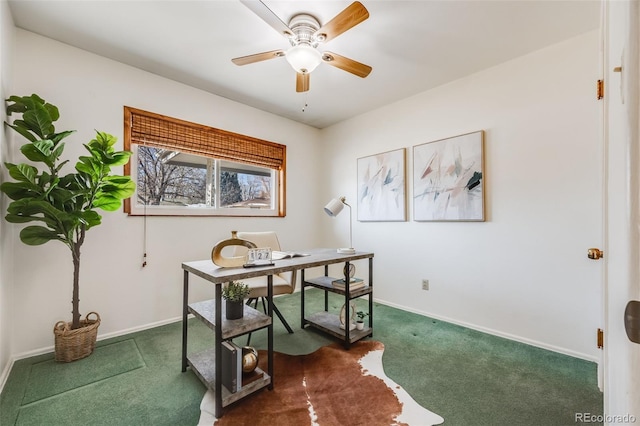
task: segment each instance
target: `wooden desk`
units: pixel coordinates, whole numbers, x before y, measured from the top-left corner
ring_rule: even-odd
[[[369,282],[372,286],[372,265],[373,253],[359,252],[350,255],[337,253],[335,249],[313,249],[304,251],[308,256],[273,261],[276,265],[250,268],[222,268],[217,266],[210,260],[191,261],[182,263],[183,275],[183,306],[182,371],[186,372],[188,365],[206,386],[215,393],[215,417],[222,417],[222,408],[264,387],[273,388],[273,274],[302,269],[304,282],[304,269],[315,267],[325,266],[325,276],[329,264],[344,263],[348,266],[349,262],[361,259],[369,259]],[[262,379],[253,382],[236,393],[230,393],[217,378],[222,377],[222,363],[215,360],[221,360],[221,341],[264,328],[268,330],[267,349],[267,372],[260,371],[263,375]],[[261,276],[266,276],[268,283],[267,302],[268,310],[266,315],[250,307],[245,305],[245,317],[241,320],[228,321],[222,314],[223,310],[221,301],[222,283]],[[213,349],[193,355],[187,355],[188,332],[187,321],[190,312],[212,329],[215,334],[215,344]],[[189,282],[189,272],[215,284],[214,299],[188,304]],[[346,342],[352,342],[347,326],[346,335]],[[349,294],[345,298],[348,307]],[[304,283],[302,289],[304,301]],[[303,306],[303,323],[304,321],[304,304]]]

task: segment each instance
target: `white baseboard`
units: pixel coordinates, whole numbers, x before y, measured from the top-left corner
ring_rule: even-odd
[[[504,338],[565,355],[584,360],[596,363],[600,369],[600,360],[590,355],[569,350],[565,348],[547,344],[546,343],[503,332],[474,324],[427,312],[418,310],[401,305],[374,298],[374,301],[381,304],[420,315],[457,325],[499,337]]]
[[[15,361],[15,358],[11,357],[8,361],[5,366],[5,367],[0,375],[0,393],[2,393],[2,391],[10,373],[12,368]]]

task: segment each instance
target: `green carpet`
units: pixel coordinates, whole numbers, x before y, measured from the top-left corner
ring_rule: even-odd
[[[91,356],[71,363],[59,363],[52,359],[33,364],[30,372],[23,403],[25,405],[77,388],[125,373],[144,366],[144,362],[133,339],[107,345],[97,347]]]
[[[575,413],[602,414],[602,395],[598,390],[595,364],[374,303],[374,339],[385,343],[383,361],[386,374],[405,389],[420,405],[444,417],[446,425],[510,426],[514,425],[549,426],[575,425]],[[53,363],[51,354],[21,360],[15,363],[0,397],[0,425],[46,425],[50,426],[101,425],[169,426],[196,425],[200,414],[199,405],[206,390],[192,372],[180,373],[181,323],[176,323],[99,342],[95,353],[85,360],[67,364]],[[276,317],[274,324],[274,346],[277,351],[292,354],[309,353],[335,340],[311,329],[300,330],[300,294],[278,297],[275,301],[296,333],[289,335]],[[195,319],[189,322],[189,351],[196,351],[213,344],[212,331]],[[316,289],[307,291],[307,314],[322,308],[323,297]],[[265,348],[266,330],[252,334],[251,345],[261,349]],[[344,300],[330,295],[330,311],[338,313]],[[235,342],[244,345],[247,337],[240,337]],[[358,309],[364,309],[367,303],[360,299]]]

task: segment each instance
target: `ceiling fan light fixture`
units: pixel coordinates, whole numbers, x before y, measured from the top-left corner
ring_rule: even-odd
[[[286,58],[289,63],[296,72],[304,74],[311,73],[322,61],[322,54],[316,49],[307,44],[299,44],[288,49],[286,53]]]

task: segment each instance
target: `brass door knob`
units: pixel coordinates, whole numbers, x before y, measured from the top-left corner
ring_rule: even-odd
[[[604,257],[604,255],[603,251],[597,248],[589,248],[588,251],[588,258],[591,259],[596,260],[600,259]]]

